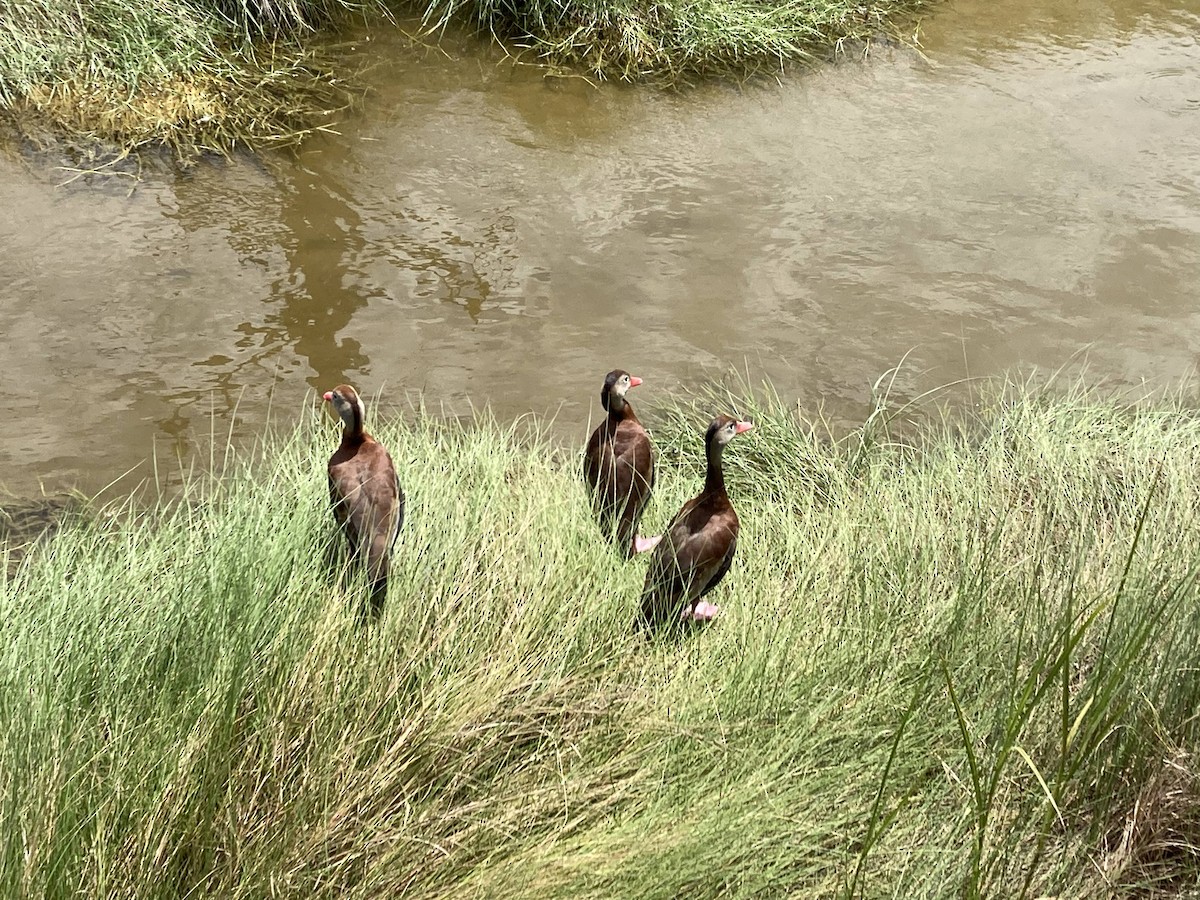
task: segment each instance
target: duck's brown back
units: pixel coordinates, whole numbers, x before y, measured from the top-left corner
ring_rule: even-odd
[[[682,612],[718,585],[729,569],[736,547],[740,523],[725,490],[703,492],[684,505],[668,527],[652,556],[645,582],[642,605],[642,618],[645,623],[654,626],[678,619]]]
[[[330,459],[328,469],[330,496],[335,517],[344,530],[352,551],[366,557],[373,580],[387,576],[389,554],[404,515],[404,499],[392,459],[384,447],[368,435],[360,442],[343,442]]]
[[[652,492],[655,477],[652,445],[645,429],[630,409],[630,415],[620,419],[606,418],[593,433],[585,450],[584,475],[591,492],[601,528],[607,533],[615,532],[618,541],[632,549],[632,541],[642,514]]]

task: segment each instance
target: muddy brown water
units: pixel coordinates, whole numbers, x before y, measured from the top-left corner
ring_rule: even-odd
[[[1054,368],[1086,358],[1090,375],[1116,384],[1171,383],[1194,373],[1200,337],[1200,3],[964,0],[939,7],[922,22],[921,53],[891,48],[748,88],[709,86],[680,95],[546,76],[466,39],[449,39],[444,52],[414,52],[402,36],[381,30],[356,49],[374,89],[362,112],[292,156],[205,163],[184,171],[147,162],[139,176],[77,177],[54,156],[11,147],[0,158],[0,353],[8,416],[0,441],[0,487],[24,495],[75,487],[91,492],[132,469],[126,480],[178,471],[178,459],[203,458],[211,432],[249,442],[267,419],[295,419],[317,393],[347,379],[396,409],[406,395],[453,414],[487,403],[503,418],[533,411],[556,414],[558,429],[583,439],[604,371],[620,365],[646,378],[642,401],[740,369],[774,382],[782,396],[849,422],[866,415],[872,381],[905,358],[895,391],[904,398],[958,379],[1029,367]]]

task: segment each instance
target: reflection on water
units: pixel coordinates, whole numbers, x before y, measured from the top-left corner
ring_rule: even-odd
[[[957,0],[924,22],[921,51],[893,50],[744,91],[716,85],[681,95],[540,76],[466,40],[443,54],[418,54],[391,33],[362,42],[375,87],[364,115],[290,156],[144,171],[142,180],[82,178],[71,183],[43,156],[0,156],[0,313],[12,424],[0,444],[0,484],[18,493],[76,485],[93,491],[134,466],[133,479],[149,476],[155,452],[162,478],[216,439],[258,435],[268,414],[290,421],[314,392],[348,380],[396,407],[408,393],[455,414],[487,401],[502,415],[554,411],[565,436],[583,437],[603,373],[617,364],[648,378],[644,399],[738,368],[773,379],[784,396],[843,420],[862,419],[873,380],[904,357],[899,394],[1021,366],[1057,367],[1086,351],[1091,372],[1119,383],[1167,382],[1193,372],[1200,341],[1200,4]]]
[[[263,324],[256,329],[262,337],[264,352],[273,355],[285,346],[305,363],[310,385],[326,390],[344,380],[352,373],[363,373],[368,362],[358,340],[345,332],[356,312],[374,298],[354,289],[348,269],[363,250],[362,225],[346,187],[337,176],[345,155],[327,152],[305,155],[280,176],[280,218],[285,229],[281,242],[287,259],[287,272],[274,280],[270,294],[273,309],[263,317]]]

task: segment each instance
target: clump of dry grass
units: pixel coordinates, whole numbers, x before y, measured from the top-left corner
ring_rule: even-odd
[[[1177,748],[1160,757],[1106,839],[1101,864],[1103,873],[1110,882],[1143,892],[1175,895],[1182,889],[1195,888],[1196,873],[1200,866],[1200,779],[1193,753]]]
[[[203,74],[185,78],[178,75],[133,89],[110,82],[69,81],[33,86],[13,105],[16,116],[33,116],[64,133],[116,144],[127,150],[149,145],[167,145],[185,159],[204,151],[229,153],[239,145],[262,147],[294,145],[313,132],[330,127],[336,115],[354,102],[354,95],[326,69],[293,59],[276,69],[240,71],[225,77]]]

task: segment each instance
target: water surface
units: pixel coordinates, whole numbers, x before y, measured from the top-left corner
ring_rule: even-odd
[[[294,155],[203,164],[181,171],[148,162],[139,176],[75,177],[52,156],[15,149],[0,155],[0,363],[8,379],[9,426],[0,438],[0,485],[20,494],[76,486],[92,492],[132,468],[134,479],[175,470],[216,432],[248,441],[271,415],[286,422],[320,391],[347,380],[398,409],[407,395],[454,414],[488,403],[502,416],[554,412],[563,434],[583,438],[604,371],[619,365],[645,377],[644,400],[739,369],[773,380],[781,395],[845,421],[863,418],[877,376],[905,358],[895,389],[904,398],[954,380],[1028,367],[1056,368],[1086,355],[1091,374],[1115,384],[1168,384],[1194,372],[1200,338],[1200,4],[961,0],[938,7],[921,25],[920,51],[887,48],[746,89],[712,85],[682,95],[547,76],[467,39],[449,39],[446,54],[415,51],[399,33],[380,31],[358,45],[373,89],[362,112]]]

